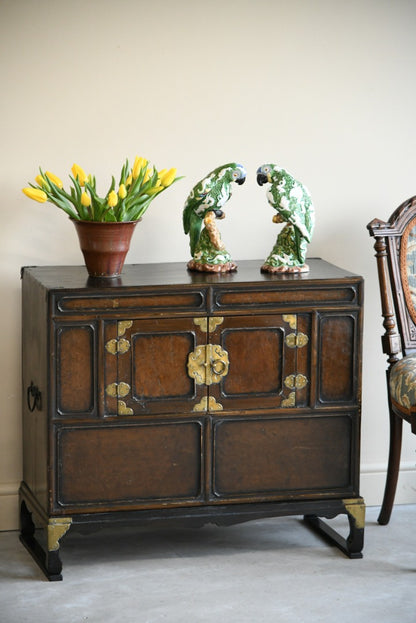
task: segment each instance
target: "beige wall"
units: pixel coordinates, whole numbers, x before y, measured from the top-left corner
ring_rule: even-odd
[[[0,0],[1,148],[1,320],[2,332],[0,432],[0,530],[17,528],[17,491],[21,475],[20,372],[20,266],[82,262],[74,230],[64,214],[48,204],[40,205],[26,199],[19,189],[35,176],[39,165],[65,178],[74,161],[96,174],[104,189],[127,156],[144,155],[160,168],[174,166],[187,177],[155,202],[135,234],[129,257],[130,262],[187,261],[189,244],[181,229],[182,204],[192,185],[213,167],[234,159],[243,163],[250,174],[245,186],[236,188],[221,232],[235,259],[264,258],[275,241],[271,210],[255,180],[256,167],[268,160],[283,165],[310,188],[317,210],[316,233],[309,252],[366,277],[362,450],[362,492],[368,504],[380,504],[386,466],[388,429],[384,381],[385,364],[380,345],[381,320],[372,243],[364,226],[374,217],[387,218],[396,206],[416,192],[415,122],[416,80],[415,2],[403,0],[327,0],[175,0],[71,0]],[[407,433],[403,453],[403,467],[397,500],[404,503],[416,502],[415,437]]]

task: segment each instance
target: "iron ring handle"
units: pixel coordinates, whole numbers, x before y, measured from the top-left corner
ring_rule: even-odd
[[[27,403],[29,411],[32,412],[36,409],[41,410],[41,393],[38,387],[34,385],[32,380],[30,385],[27,389]]]
[[[223,360],[219,359],[216,359],[211,361],[211,368],[214,374],[221,376],[223,375],[226,369],[226,364]]]

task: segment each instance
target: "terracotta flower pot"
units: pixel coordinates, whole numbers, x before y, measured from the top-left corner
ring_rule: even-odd
[[[79,239],[80,245],[84,258],[88,274],[92,277],[115,277],[121,274],[125,259],[130,246],[131,237],[138,221],[120,222],[98,222],[73,220]]]

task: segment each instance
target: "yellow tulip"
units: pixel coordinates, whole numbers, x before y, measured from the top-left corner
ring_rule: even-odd
[[[131,174],[127,177],[126,181],[126,185],[127,187],[131,185],[133,179]]]
[[[166,187],[172,184],[176,176],[177,170],[176,168],[172,168],[164,174],[161,178],[161,184],[165,187]]]
[[[142,168],[147,165],[147,161],[142,157],[140,157],[136,156],[133,167],[132,171],[132,175],[133,179],[137,179],[140,173]]]
[[[118,197],[119,195],[120,199],[124,199],[126,197],[127,193],[126,187],[125,184],[121,184],[118,191]]]
[[[113,190],[109,193],[108,200],[108,206],[111,207],[111,208],[116,206],[118,202],[118,198],[117,193]]]
[[[58,187],[61,188],[63,188],[63,182],[55,175],[49,171],[46,171],[45,174],[46,177],[54,184]]]
[[[91,204],[91,199],[89,195],[84,191],[81,195],[81,204],[85,207],[89,207]]]
[[[161,180],[163,176],[167,173],[167,170],[165,169],[163,169],[158,172],[158,176],[155,185],[157,187],[161,185]]]
[[[43,188],[47,190],[50,190],[50,187],[47,181],[46,181],[40,174],[36,176],[35,180],[38,185]]]
[[[147,168],[143,179],[143,184],[146,183],[153,174],[153,169],[154,168],[151,167]]]
[[[147,190],[146,193],[148,196],[153,195],[163,190],[164,188],[163,186],[159,185],[160,186],[155,186]]]
[[[30,198],[37,201],[41,203],[43,203],[47,201],[47,197],[46,193],[42,190],[29,187],[22,189],[23,193]]]
[[[79,184],[83,187],[84,185],[87,180],[87,176],[84,170],[78,165],[74,163],[71,170],[75,179],[78,179]]]

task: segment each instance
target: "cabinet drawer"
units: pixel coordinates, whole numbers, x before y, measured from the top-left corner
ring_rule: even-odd
[[[104,295],[72,295],[68,294],[55,296],[54,309],[58,315],[71,315],[83,313],[92,314],[100,313],[107,314],[112,314],[116,311],[120,312],[135,313],[135,315],[149,315],[149,313],[168,311],[188,311],[194,313],[203,312],[206,308],[206,292],[198,288],[198,290],[163,292],[150,292],[142,291],[138,293],[120,293]]]
[[[230,499],[242,497],[264,498],[291,497],[295,495],[328,494],[332,493],[343,494],[351,493],[353,489],[353,445],[357,419],[352,414],[303,418],[239,419],[216,420],[213,425],[213,499]]]
[[[357,305],[359,300],[359,293],[357,287],[349,284],[342,286],[338,285],[334,286],[312,286],[306,287],[300,283],[293,287],[293,283],[288,285],[280,284],[278,289],[272,285],[269,289],[263,286],[259,288],[253,287],[240,288],[236,287],[229,289],[223,287],[214,289],[213,302],[213,309],[218,312],[246,310],[248,306],[258,310],[290,307],[295,310],[297,306],[306,307],[314,307],[319,306],[322,310],[325,306],[342,305]]]
[[[196,420],[189,422],[166,422],[158,424],[148,424],[98,427],[86,426],[58,427],[56,434],[57,456],[57,485],[56,498],[57,506],[76,512],[86,506],[102,510],[122,505],[129,507],[139,504],[160,503],[169,499],[173,502],[198,499],[201,495],[203,431],[202,423]]]

